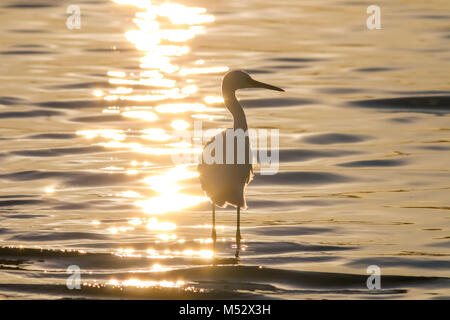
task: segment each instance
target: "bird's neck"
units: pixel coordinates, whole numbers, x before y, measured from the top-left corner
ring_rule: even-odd
[[[249,130],[248,129],[246,117],[243,109],[236,97],[235,95],[235,91],[229,92],[224,92],[227,90],[223,90],[223,94],[225,106],[226,106],[233,116],[234,122],[234,130],[241,129],[245,131]]]

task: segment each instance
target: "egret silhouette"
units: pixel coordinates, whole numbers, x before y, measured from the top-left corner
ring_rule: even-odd
[[[245,71],[235,70],[227,73],[224,77],[222,84],[222,92],[225,105],[232,115],[234,122],[233,129],[227,129],[214,137],[205,145],[198,168],[200,182],[203,190],[212,203],[212,236],[214,253],[216,244],[215,215],[215,206],[224,207],[231,205],[237,208],[236,250],[235,257],[239,258],[241,236],[240,231],[240,208],[246,208],[245,189],[253,177],[253,166],[246,117],[243,109],[235,95],[236,90],[248,88],[261,88],[285,92],[281,88],[260,82],[253,79]]]

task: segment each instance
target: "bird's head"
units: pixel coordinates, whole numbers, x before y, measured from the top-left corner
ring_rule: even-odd
[[[261,82],[254,80],[250,75],[245,72],[241,70],[232,70],[225,75],[223,81],[222,86],[224,94],[227,93],[235,93],[233,92],[239,89],[254,88],[260,88],[272,90],[280,91],[284,92],[284,90],[278,87]]]

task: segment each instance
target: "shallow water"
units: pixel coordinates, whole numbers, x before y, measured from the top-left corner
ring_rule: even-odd
[[[142,6],[143,1],[121,0],[78,1],[82,14],[80,31],[66,28],[68,1],[3,1],[0,7],[2,43],[0,50],[0,164],[0,298],[272,298],[295,299],[426,298],[450,298],[449,170],[450,131],[448,114],[450,110],[448,3],[444,1],[381,1],[382,30],[369,31],[365,26],[367,2],[285,0],[281,1],[175,1],[183,6],[168,7],[155,0],[152,7]],[[219,101],[222,74],[233,68],[245,69],[255,78],[287,89],[285,93],[250,90],[239,93],[250,127],[280,129],[280,165],[278,175],[257,175],[246,191],[249,209],[242,213],[243,250],[239,262],[234,259],[235,212],[230,208],[217,210],[218,238],[215,266],[213,264],[210,237],[211,209],[200,188],[193,165],[175,166],[171,154],[186,151],[196,153],[196,147],[172,143],[176,131],[192,129],[194,120],[203,120],[203,129],[221,129],[231,126],[231,117]],[[67,290],[67,267],[72,264],[81,267],[82,290]],[[366,284],[370,264],[381,267],[381,290],[369,291]]]

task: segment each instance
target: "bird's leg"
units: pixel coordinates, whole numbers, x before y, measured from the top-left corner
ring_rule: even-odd
[[[213,243],[213,253],[215,256],[216,239],[215,221],[215,205],[216,204],[212,203],[212,235],[211,235]]]
[[[237,222],[236,239],[236,250],[235,257],[238,258],[239,258],[240,244],[241,239],[240,228],[240,208],[238,205],[237,210]]]

